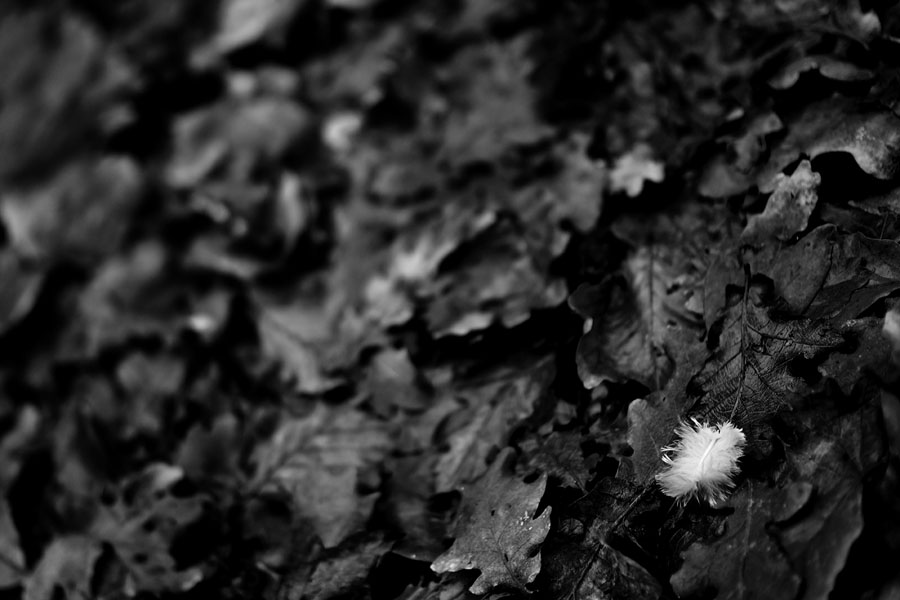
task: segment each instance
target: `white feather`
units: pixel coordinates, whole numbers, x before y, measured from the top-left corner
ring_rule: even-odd
[[[679,439],[672,445],[662,448],[663,454],[662,459],[667,465],[655,478],[665,494],[678,500],[682,504],[686,504],[693,496],[702,499],[714,507],[719,500],[724,500],[734,485],[733,479],[740,471],[738,461],[743,454],[745,436],[741,429],[728,422],[713,426],[699,423],[695,418],[691,423],[682,423],[676,430]]]

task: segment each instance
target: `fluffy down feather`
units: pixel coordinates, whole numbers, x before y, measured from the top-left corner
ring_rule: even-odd
[[[713,426],[699,423],[695,418],[691,423],[682,423],[676,430],[679,439],[672,445],[661,449],[666,467],[655,477],[665,495],[678,499],[679,504],[686,504],[693,496],[702,499],[714,507],[718,501],[724,500],[734,484],[733,479],[740,471],[738,461],[744,452],[745,436],[741,429],[728,422]]]

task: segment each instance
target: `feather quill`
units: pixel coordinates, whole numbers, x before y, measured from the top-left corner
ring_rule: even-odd
[[[724,499],[734,486],[734,477],[741,471],[738,462],[743,454],[745,436],[741,429],[728,422],[712,426],[692,419],[691,423],[683,422],[676,428],[677,440],[670,446],[662,448],[662,459],[667,466],[655,477],[663,492],[683,505],[695,497],[706,501],[712,506]]]

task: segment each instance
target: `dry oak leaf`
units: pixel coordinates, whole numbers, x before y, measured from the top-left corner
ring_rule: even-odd
[[[773,150],[769,162],[761,170],[756,181],[762,192],[775,190],[776,175],[803,154],[811,160],[822,154],[832,152],[849,152],[863,171],[880,179],[890,179],[897,174],[900,155],[900,118],[888,111],[876,110],[852,100],[838,97],[831,97],[810,105],[799,117],[787,123],[788,133],[784,140]]]
[[[431,567],[437,574],[470,569],[480,570],[481,574],[468,590],[475,594],[485,594],[494,587],[503,586],[528,592],[526,586],[536,578],[541,568],[540,552],[535,550],[549,534],[551,508],[547,507],[540,515],[536,513],[546,486],[547,477],[544,473],[533,483],[525,483],[512,473],[513,451],[507,448],[498,456],[488,473],[475,485],[465,490],[454,544],[433,562]]]

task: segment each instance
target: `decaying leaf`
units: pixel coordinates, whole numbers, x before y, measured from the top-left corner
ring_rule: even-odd
[[[531,483],[524,483],[509,471],[513,457],[512,450],[506,448],[495,460],[487,474],[476,484],[465,490],[453,546],[433,562],[431,568],[438,573],[452,572],[469,569],[477,569],[482,573],[469,589],[473,594],[484,594],[498,585],[524,591],[539,573],[541,565],[539,546],[549,532],[551,508],[546,508],[538,515],[537,511],[546,485],[546,475]]]
[[[758,421],[789,406],[792,395],[799,390],[803,379],[791,372],[793,360],[802,359],[811,360],[843,343],[843,337],[824,324],[806,319],[785,320],[776,316],[767,300],[770,282],[748,280],[743,290],[733,290],[724,314],[711,331],[710,344],[713,354],[692,382],[698,398],[695,416],[710,421],[721,422],[729,420],[745,425]]]

